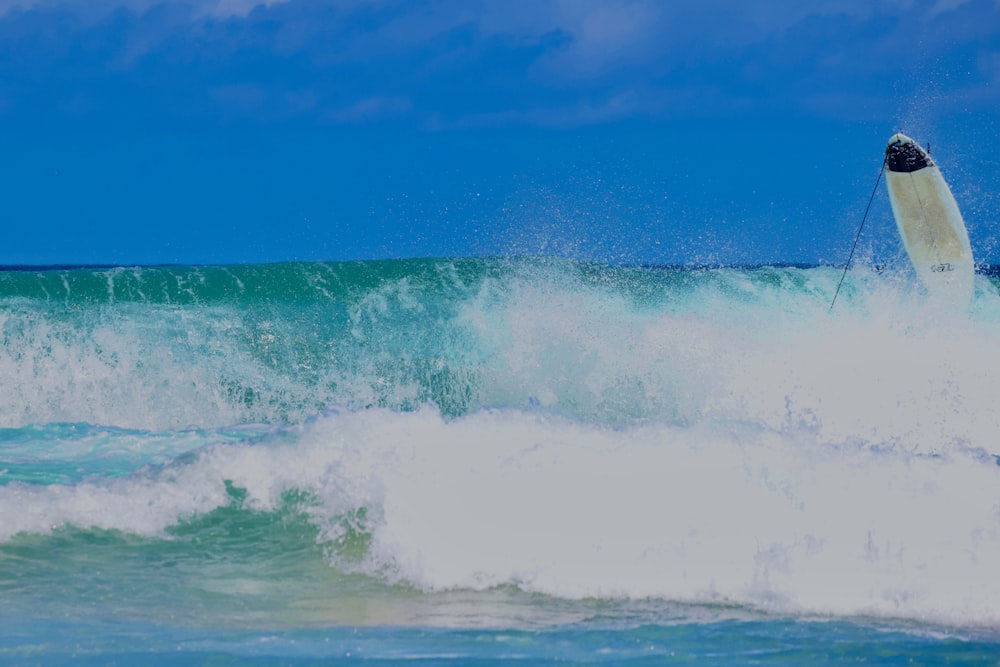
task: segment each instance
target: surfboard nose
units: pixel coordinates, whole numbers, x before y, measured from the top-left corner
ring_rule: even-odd
[[[909,137],[901,133],[896,133],[889,141],[886,148],[886,160],[889,170],[895,172],[913,172],[934,164],[928,153]]]

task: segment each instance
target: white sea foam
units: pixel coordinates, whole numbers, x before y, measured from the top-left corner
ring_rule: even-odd
[[[341,537],[345,512],[367,507],[371,545],[361,570],[430,590],[489,587],[506,584],[565,598],[622,597],[745,604],[779,612],[892,616],[969,626],[1000,627],[1000,584],[993,572],[1000,559],[1000,465],[978,450],[951,444],[936,455],[824,443],[813,429],[793,427],[780,432],[752,424],[662,425],[617,429],[515,411],[489,411],[450,421],[430,409],[407,414],[376,410],[326,416],[268,445],[212,445],[189,461],[115,480],[91,480],[71,486],[10,484],[0,488],[0,540],[22,531],[45,532],[64,524],[156,535],[175,522],[231,502],[224,481],[246,490],[246,507],[265,511],[277,507],[285,490],[303,490],[313,497],[312,516],[326,542]],[[345,567],[333,550],[334,565]]]
[[[991,458],[963,449],[932,457],[859,448],[827,448],[808,432],[780,433],[748,427],[654,427],[622,431],[590,428],[556,419],[541,419],[518,414],[492,413],[444,425],[425,415],[399,421],[378,419],[366,437],[368,451],[395,440],[391,464],[373,475],[383,490],[370,567],[430,589],[516,584],[526,589],[564,597],[659,597],[696,602],[733,602],[782,611],[900,616],[967,624],[1000,625],[1000,586],[991,573],[1000,556],[1000,469]]]
[[[247,412],[239,397],[230,394],[223,380],[230,377],[258,379],[258,369],[245,350],[227,338],[241,335],[239,319],[223,309],[202,308],[196,313],[170,308],[152,308],[133,304],[91,313],[59,312],[54,314],[24,304],[0,310],[0,331],[4,344],[0,349],[0,427],[57,422],[82,422],[128,428],[175,428],[231,424],[246,419]],[[271,390],[282,378],[271,378]]]

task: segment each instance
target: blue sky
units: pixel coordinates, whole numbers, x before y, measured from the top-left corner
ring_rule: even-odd
[[[996,0],[851,0],[846,2],[595,0],[290,0],[259,3],[250,0],[0,0],[0,221],[5,231],[0,264],[113,263],[208,263],[455,255],[550,254],[628,263],[844,262],[880,164],[886,139],[900,129],[930,145],[964,212],[978,260],[1000,263],[1000,2]],[[884,188],[866,228],[865,251],[879,259],[895,257],[898,247]]]

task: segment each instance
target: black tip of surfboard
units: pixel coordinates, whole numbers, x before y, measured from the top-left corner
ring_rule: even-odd
[[[921,148],[916,142],[902,134],[896,134],[890,140],[886,148],[886,162],[889,170],[895,172],[914,172],[934,164],[928,153]]]

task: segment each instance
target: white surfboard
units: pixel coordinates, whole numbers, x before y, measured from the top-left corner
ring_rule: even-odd
[[[939,169],[928,153],[909,137],[900,133],[891,137],[886,149],[887,183],[892,209],[904,246],[917,274],[934,300],[946,302],[959,306],[967,306],[972,297],[974,280],[974,263],[967,231],[956,202]]]

